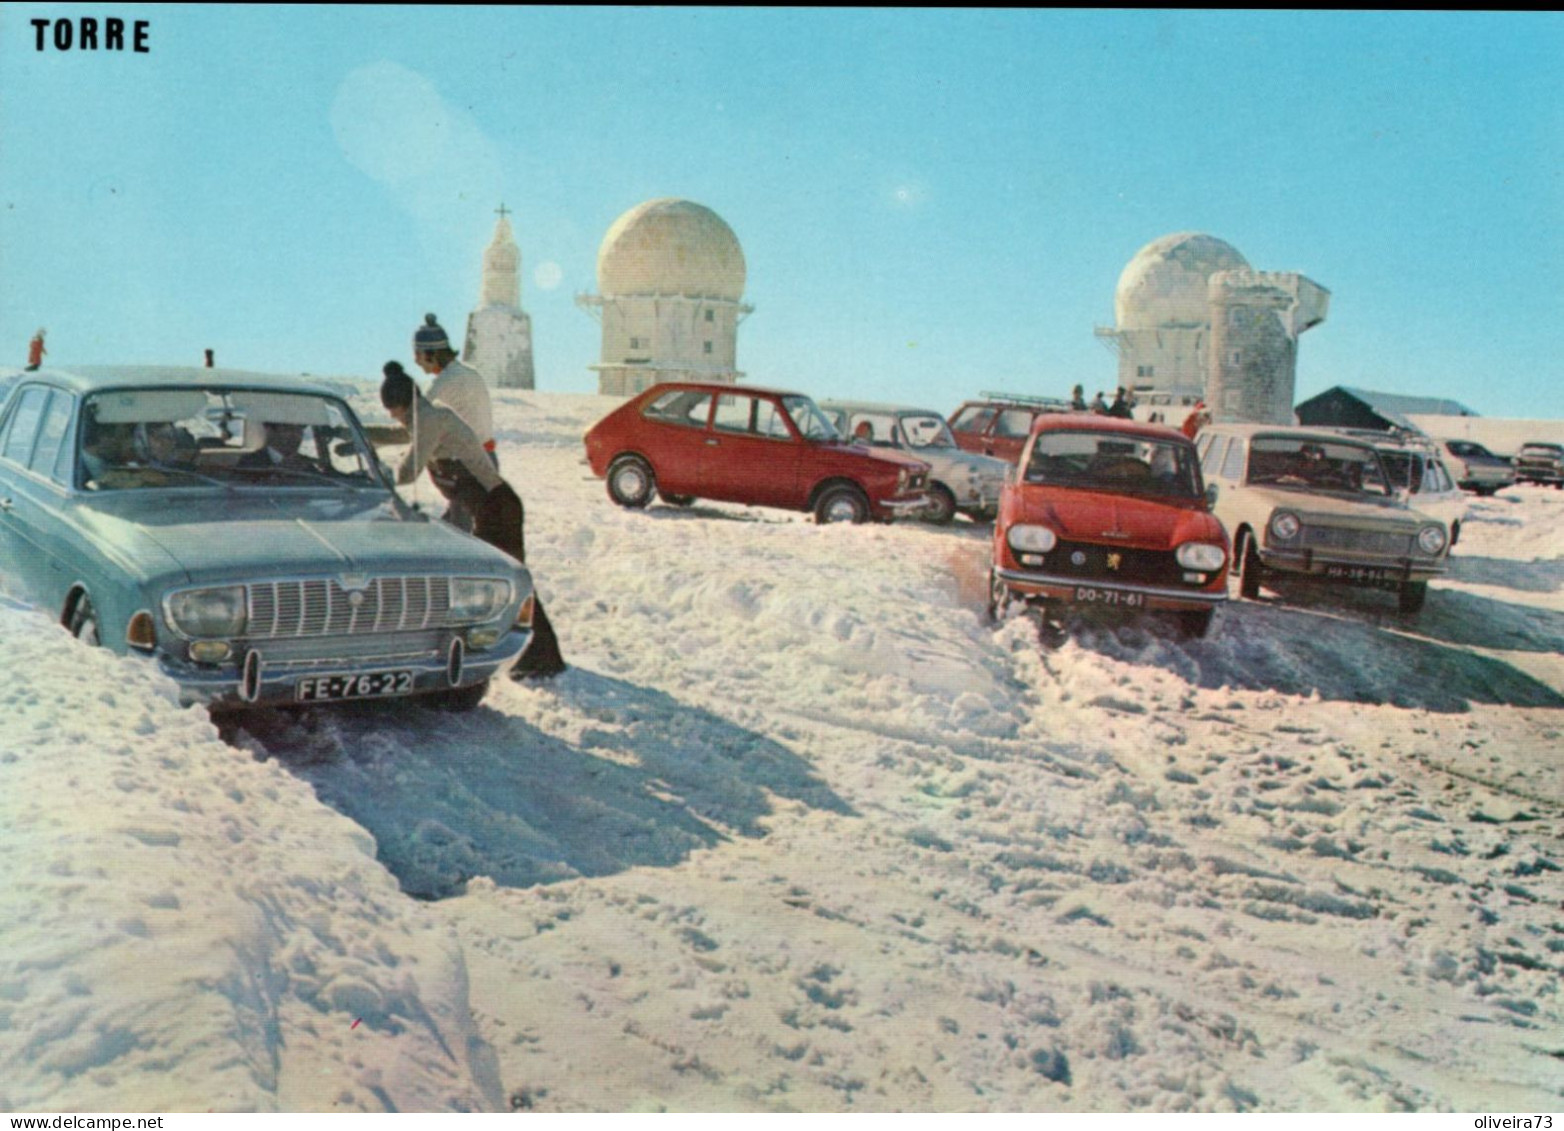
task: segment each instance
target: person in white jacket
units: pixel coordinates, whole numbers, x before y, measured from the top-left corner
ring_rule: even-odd
[[[468,425],[497,467],[498,461],[493,429],[492,406],[487,382],[479,371],[463,363],[451,346],[446,332],[439,324],[436,315],[428,313],[424,322],[414,333],[412,345],[415,365],[434,378],[423,393],[430,402],[448,407]],[[473,516],[460,498],[452,501],[444,517],[449,522],[470,533],[473,528]]]
[[[449,407],[427,400],[398,362],[386,363],[380,397],[390,416],[410,431],[413,444],[394,473],[398,484],[412,483],[426,468],[437,488],[452,502],[460,501],[475,519],[474,535],[525,564],[524,509],[519,497],[499,473],[472,429]],[[539,596],[534,604],[534,641],[511,674],[515,678],[550,678],[566,669],[554,631]]]

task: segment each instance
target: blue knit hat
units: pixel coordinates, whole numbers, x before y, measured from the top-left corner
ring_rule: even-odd
[[[426,314],[424,324],[413,335],[413,349],[415,357],[422,352],[449,349],[450,345],[446,332],[439,324],[435,314]]]

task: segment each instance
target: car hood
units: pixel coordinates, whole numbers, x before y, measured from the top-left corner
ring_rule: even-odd
[[[1194,500],[1185,505],[1138,497],[1056,488],[1023,498],[1011,521],[1048,525],[1064,541],[1107,542],[1148,549],[1163,549],[1194,540],[1223,544],[1227,543],[1221,523]]]
[[[1230,491],[1226,487],[1218,497],[1217,512],[1222,513],[1224,500],[1234,503],[1241,492],[1246,507],[1258,504],[1276,509],[1289,510],[1305,516],[1355,518],[1392,526],[1414,524],[1421,518],[1403,502],[1390,498],[1348,497],[1319,492],[1266,487],[1245,487]]]
[[[114,547],[149,573],[181,569],[194,581],[267,577],[320,572],[415,573],[487,566],[486,572],[507,573],[516,567],[511,558],[476,539],[420,514],[399,514],[385,494],[374,492],[219,492],[178,496],[129,491],[96,497],[76,508],[79,523],[100,541]]]
[[[929,465],[926,461],[892,449],[871,448],[847,441],[828,441],[825,445],[837,451],[858,456],[870,460],[905,468],[911,471],[927,470]]]
[[[968,452],[956,447],[932,449],[920,449],[914,457],[929,463],[931,467],[946,474],[957,468],[969,470],[984,479],[1004,479],[1013,465],[1005,460],[973,452]]]

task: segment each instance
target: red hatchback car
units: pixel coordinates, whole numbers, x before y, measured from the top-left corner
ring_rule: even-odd
[[[685,506],[699,498],[812,512],[819,523],[888,519],[926,508],[929,464],[891,450],[864,448],[843,438],[807,395],[724,384],[669,382],[652,386],[598,422],[585,436],[587,458],[595,475],[606,479],[609,496],[623,507],[645,507],[655,493],[674,506]]]
[[[993,541],[989,612],[996,620],[1011,600],[1127,610],[1163,610],[1173,612],[1185,636],[1205,636],[1217,606],[1226,600],[1231,546],[1224,528],[1211,512],[1193,442],[1169,428],[1091,414],[1046,415],[1035,420],[1018,469],[1002,492]]]

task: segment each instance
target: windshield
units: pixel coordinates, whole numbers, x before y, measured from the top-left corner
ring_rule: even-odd
[[[77,486],[92,491],[199,485],[286,487],[331,486],[354,487],[382,486],[372,452],[365,444],[345,405],[335,399],[308,394],[225,388],[122,389],[89,397],[83,407]]]
[[[798,430],[805,439],[825,441],[842,439],[840,434],[831,422],[809,397],[801,395],[789,395],[782,398],[782,403]]]
[[[1024,475],[1027,483],[1056,485],[1090,490],[1192,499],[1202,495],[1195,450],[1188,442],[1131,436],[1120,433],[1073,431],[1040,432],[1034,442]]]
[[[1252,440],[1246,482],[1251,485],[1277,486],[1301,490],[1385,497],[1391,493],[1379,455],[1369,446],[1306,437],[1260,435]]]
[[[923,450],[953,448],[957,446],[949,427],[943,419],[935,414],[903,414],[899,419],[900,431],[907,447],[914,450]]]

